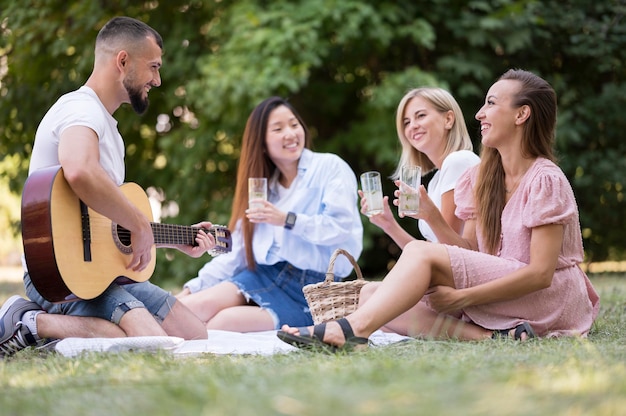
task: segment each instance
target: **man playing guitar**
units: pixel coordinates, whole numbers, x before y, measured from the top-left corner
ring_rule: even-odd
[[[148,107],[148,91],[159,86],[162,51],[162,38],[156,31],[140,21],[126,17],[117,17],[110,20],[100,31],[96,39],[94,68],[87,82],[79,89],[63,96],[50,109],[38,127],[31,159],[29,177],[40,170],[55,165],[62,166],[62,175],[74,194],[91,210],[129,231],[132,249],[125,267],[130,272],[142,272],[153,261],[155,240],[150,219],[119,189],[124,180],[124,143],[112,114],[124,103],[129,103],[139,115]],[[203,323],[171,294],[147,281],[130,284],[111,283],[102,294],[92,299],[58,303],[46,300],[33,284],[27,270],[24,279],[26,292],[31,301],[13,295],[0,310],[0,358],[43,340],[78,337],[175,336],[187,339],[204,339],[208,335]],[[215,238],[207,231],[213,224],[203,221],[192,245],[169,245],[193,257],[198,257],[215,247]]]

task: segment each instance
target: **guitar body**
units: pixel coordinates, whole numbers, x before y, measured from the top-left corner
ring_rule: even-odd
[[[126,268],[132,259],[132,248],[130,244],[130,232],[88,207],[80,201],[66,181],[59,165],[33,172],[25,183],[22,199],[22,236],[26,263],[33,285],[45,299],[55,303],[92,299],[102,294],[111,283],[125,284],[146,281],[152,276],[156,263],[156,244],[196,246],[195,239],[201,228],[150,222],[155,242],[151,250],[151,260],[147,267],[138,272]],[[138,184],[125,183],[119,189],[148,219],[152,219],[152,212],[148,196]],[[216,245],[208,254],[215,255],[230,252],[232,248],[231,232],[225,227],[214,224],[210,229],[202,229],[214,237]]]
[[[22,229],[25,257],[31,279],[35,287],[45,299],[56,303],[98,297],[114,280],[127,278],[135,282],[142,282],[150,279],[156,264],[156,246],[153,246],[150,264],[143,271],[137,272],[125,269],[132,259],[132,251],[130,247],[121,245],[116,234],[117,227],[107,218],[87,207],[90,226],[90,260],[85,260],[83,239],[81,206],[80,201],[66,182],[61,169],[57,166],[34,172],[25,184],[22,202]],[[141,187],[133,183],[126,183],[119,188],[148,218],[153,219],[149,200]]]

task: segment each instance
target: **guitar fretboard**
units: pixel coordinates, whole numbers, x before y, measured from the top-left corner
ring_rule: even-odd
[[[188,226],[171,224],[151,223],[154,239],[156,244],[179,245],[184,245],[197,246],[195,240],[198,233],[201,228]],[[207,232],[215,237],[215,229],[203,229],[203,231]]]

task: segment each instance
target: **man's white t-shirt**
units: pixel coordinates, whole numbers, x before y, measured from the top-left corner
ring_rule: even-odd
[[[50,166],[59,165],[58,151],[59,139],[64,130],[73,126],[83,126],[92,129],[98,137],[99,142],[100,164],[118,186],[123,183],[125,175],[125,167],[124,163],[125,149],[123,140],[117,128],[117,121],[108,112],[94,91],[90,87],[83,86],[79,89],[63,95],[47,112],[37,129],[29,169],[29,174],[36,170]]]
[[[441,169],[437,171],[428,184],[427,189],[428,195],[440,211],[441,209],[441,198],[443,194],[455,188],[457,180],[467,169],[479,163],[480,159],[474,152],[467,150],[463,150],[450,153],[444,160]],[[430,241],[437,242],[437,238],[427,222],[419,219],[418,224],[419,230],[423,237]]]
[[[46,113],[39,125],[36,134],[29,167],[29,174],[37,170],[51,166],[60,165],[58,154],[58,149],[60,137],[64,130],[73,126],[84,126],[93,130],[97,135],[99,142],[100,164],[118,186],[124,182],[125,174],[125,167],[124,163],[125,149],[123,140],[117,128],[117,122],[108,112],[96,94],[91,88],[84,86],[77,90],[63,95]],[[24,256],[21,257],[24,270],[28,271]]]

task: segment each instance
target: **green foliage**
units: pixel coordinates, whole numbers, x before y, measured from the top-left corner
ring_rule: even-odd
[[[22,246],[21,239],[15,238],[15,231],[18,227],[20,220],[20,200],[19,196],[14,194],[9,191],[6,177],[0,175],[0,266],[18,264],[22,250]],[[11,171],[15,169],[17,157],[6,157],[0,163],[0,171]]]
[[[272,94],[289,97],[312,129],[316,150],[339,153],[358,173],[374,169],[390,175],[397,162],[399,148],[393,118],[398,100],[408,89],[424,84],[445,86],[457,97],[477,147],[479,143],[478,125],[473,116],[482,103],[486,89],[509,67],[522,67],[536,72],[555,85],[560,105],[557,145],[562,166],[577,192],[588,259],[600,260],[623,253],[626,245],[620,231],[626,228],[624,200],[625,146],[620,136],[625,126],[620,111],[625,99],[626,6],[619,0],[575,0],[542,2],[534,0],[432,0],[426,1],[350,0],[130,2],[30,1],[4,1],[0,20],[0,158],[16,154],[22,162],[17,172],[7,172],[12,189],[19,193],[25,178],[34,132],[46,109],[62,94],[83,85],[92,68],[94,39],[101,25],[115,15],[125,14],[142,19],[160,31],[165,41],[163,85],[150,93],[152,103],[148,113],[141,117],[124,107],[115,114],[127,144],[127,179],[161,192],[166,222],[190,224],[205,218],[220,224],[228,223],[240,139],[248,113],[261,100]],[[360,261],[366,275],[379,275],[398,250],[377,228],[366,224],[365,252]],[[156,275],[181,282],[192,276],[206,259],[194,260],[175,252],[161,251]],[[392,186],[388,183],[384,193],[391,196]]]

